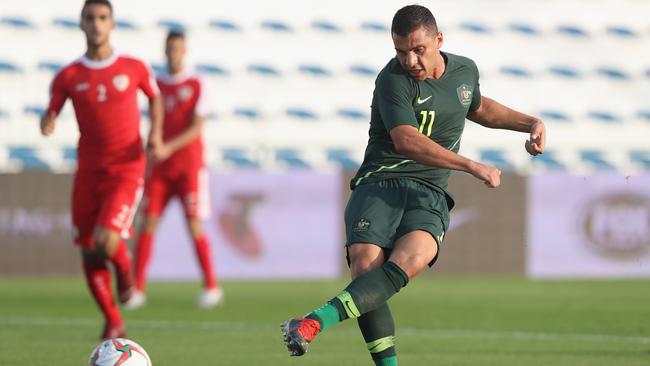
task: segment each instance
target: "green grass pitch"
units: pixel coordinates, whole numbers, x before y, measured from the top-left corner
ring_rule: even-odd
[[[444,365],[476,365],[629,366],[650,365],[650,283],[646,281],[530,281],[519,278],[487,277],[422,277],[412,282],[390,302],[397,324],[397,347],[401,366]],[[146,308],[126,314],[129,337],[144,346],[152,358],[155,366],[212,365],[236,366],[267,365],[332,365],[343,366],[373,365],[354,321],[337,325],[318,336],[305,356],[290,359],[281,341],[279,324],[288,317],[302,315],[320,305],[344,286],[346,280],[305,282],[225,282],[225,298],[223,306],[214,310],[198,310],[194,305],[199,286],[191,283],[153,283],[149,290],[149,303]],[[28,279],[6,278],[0,280],[0,365],[28,365],[32,366],[85,365],[101,329],[100,316],[81,279]]]

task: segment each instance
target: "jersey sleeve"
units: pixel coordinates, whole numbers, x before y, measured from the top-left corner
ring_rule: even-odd
[[[68,95],[64,72],[62,71],[57,74],[51,83],[50,88],[50,99],[48,107],[47,106],[46,114],[50,114],[53,113],[57,115],[59,114],[65,102],[68,97]]]
[[[204,84],[200,78],[196,78],[196,91],[195,96],[196,94],[196,99],[194,108],[194,112],[197,116],[204,117],[207,115],[207,109]]]
[[[153,74],[152,70],[145,63],[139,62],[141,70],[141,74],[140,81],[138,86],[146,95],[150,100],[156,97],[160,92]]]
[[[417,128],[418,126],[413,107],[413,99],[415,96],[415,91],[406,76],[392,73],[387,73],[379,76],[376,82],[374,95],[376,106],[386,129],[390,130],[395,127],[401,125],[410,125]]]
[[[476,77],[476,81],[473,89],[472,96],[472,100],[469,108],[469,112],[472,112],[476,110],[480,107],[481,103],[481,96],[479,79],[480,77],[479,73],[478,68],[475,63],[472,63],[473,68],[475,72]]]

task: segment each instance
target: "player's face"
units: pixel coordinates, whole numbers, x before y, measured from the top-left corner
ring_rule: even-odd
[[[86,36],[87,42],[90,45],[96,47],[108,43],[110,33],[114,28],[115,24],[113,19],[111,10],[108,6],[100,4],[92,4],[85,7],[82,12],[81,21],[80,25]]]
[[[420,28],[403,37],[396,34],[392,34],[394,45],[398,59],[401,65],[409,74],[413,78],[417,80],[422,80],[433,77],[434,69],[437,68],[440,61],[439,52],[443,42],[442,33],[438,32],[434,33],[421,26]]]
[[[184,38],[176,37],[178,38],[173,38],[167,41],[165,52],[167,59],[168,65],[172,67],[172,69],[176,70],[180,70],[183,64],[183,60],[185,56],[186,50],[186,44]]]

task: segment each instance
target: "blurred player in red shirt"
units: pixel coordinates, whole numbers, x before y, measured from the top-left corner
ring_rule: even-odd
[[[143,191],[144,168],[146,160],[140,135],[140,115],[137,99],[137,90],[142,90],[148,98],[152,126],[148,141],[152,150],[162,149],[162,103],[157,86],[148,67],[138,59],[118,54],[111,46],[110,35],[115,26],[112,6],[108,0],[86,0],[81,11],[80,27],[86,35],[87,49],[82,57],[61,69],[52,81],[50,103],[41,121],[41,132],[45,136],[52,134],[57,123],[56,119],[67,99],[72,100],[80,133],[77,152],[78,163],[72,196],[72,217],[75,243],[81,247],[83,268],[87,283],[105,318],[105,326],[101,338],[125,337],[126,329],[112,294],[110,271],[106,262],[114,264],[119,301],[125,303],[134,294],[130,255],[124,239],[129,238],[133,218]]]
[[[145,216],[144,222],[137,245],[135,266],[136,282],[136,291],[125,306],[128,309],[135,309],[145,305],[146,274],[151,254],[153,237],[161,215],[170,199],[175,196],[181,200],[186,215],[188,228],[194,244],[198,260],[203,274],[204,288],[198,299],[198,306],[205,308],[212,308],[221,302],[223,294],[214,274],[210,242],[203,231],[202,221],[210,214],[210,206],[208,188],[208,176],[204,164],[201,131],[204,120],[204,113],[202,103],[205,97],[201,81],[184,67],[184,59],[186,52],[186,44],[185,35],[178,31],[170,31],[166,39],[167,73],[156,78],[164,101],[163,143],[152,154],[153,165],[146,181],[143,209]]]

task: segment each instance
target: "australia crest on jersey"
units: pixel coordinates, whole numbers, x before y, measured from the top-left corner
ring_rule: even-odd
[[[179,100],[183,101],[187,101],[188,100],[192,97],[193,93],[193,91],[191,87],[189,86],[182,86],[178,91],[178,96]]]
[[[112,80],[114,86],[118,91],[123,92],[124,92],[129,86],[130,81],[128,75],[123,74],[119,74],[119,75],[114,76]]]
[[[472,100],[472,94],[473,90],[470,86],[466,84],[463,84],[457,88],[457,93],[460,103],[464,106],[468,106],[471,104]]]
[[[368,231],[369,227],[370,229],[371,222],[367,220],[364,218],[360,218],[354,223],[353,227],[353,231],[356,232],[363,232]]]

